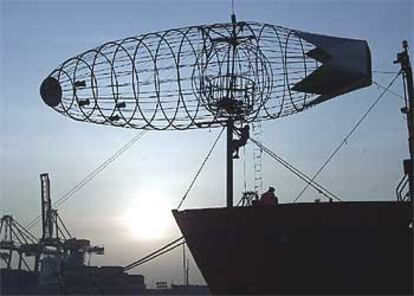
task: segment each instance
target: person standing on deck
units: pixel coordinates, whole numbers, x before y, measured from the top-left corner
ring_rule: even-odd
[[[275,188],[273,187],[269,187],[268,191],[267,191],[261,195],[260,200],[260,205],[277,205],[278,203],[278,199],[274,193],[275,192]]]

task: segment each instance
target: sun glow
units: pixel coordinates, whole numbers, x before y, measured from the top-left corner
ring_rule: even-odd
[[[152,194],[142,195],[136,198],[134,202],[130,204],[128,208],[121,218],[121,221],[126,230],[128,235],[136,239],[147,240],[152,240],[161,238],[165,236],[169,228],[173,225],[174,221],[171,211],[171,209],[168,204],[168,199],[164,198],[160,195],[156,195]]]

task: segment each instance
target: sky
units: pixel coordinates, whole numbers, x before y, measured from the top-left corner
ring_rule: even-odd
[[[51,180],[52,201],[58,199],[125,144],[140,131],[76,122],[55,112],[43,103],[39,94],[40,83],[52,70],[66,59],[111,40],[173,28],[230,21],[231,1],[0,1],[0,136],[0,214],[11,214],[25,226],[40,213],[40,173],[49,172]],[[91,239],[92,244],[105,244],[105,256],[92,258],[92,264],[125,265],[178,237],[180,233],[170,213],[178,204],[220,130],[203,130],[185,131],[151,131],[58,209],[66,225],[75,237]],[[400,67],[392,64],[404,38],[414,47],[413,22],[414,5],[412,1],[243,1],[234,0],[234,7],[238,20],[262,22],[320,34],[367,40],[371,50],[373,70],[396,72]],[[387,94],[316,180],[345,200],[394,200],[396,186],[402,176],[402,159],[408,156],[406,121],[400,112],[403,102],[398,96]],[[263,123],[262,141],[267,146],[309,175],[316,171],[382,91],[374,85],[367,88],[342,96],[299,114]],[[223,136],[184,204],[182,208],[218,207],[225,205],[225,145]],[[265,188],[273,185],[281,203],[291,202],[303,186],[302,182],[264,154],[262,174]],[[145,275],[147,285],[153,286],[156,281],[182,283],[181,250],[176,250],[133,271]],[[251,172],[253,147],[250,143],[235,166],[235,200],[239,199],[245,183],[251,191],[253,184]],[[190,283],[204,283],[201,274],[191,260]],[[385,86],[395,75],[373,72],[373,80]],[[309,189],[300,201],[312,201],[323,196]],[[391,89],[402,96],[402,83],[399,79]],[[40,224],[31,230],[39,236]],[[246,164],[246,178],[243,170]]]

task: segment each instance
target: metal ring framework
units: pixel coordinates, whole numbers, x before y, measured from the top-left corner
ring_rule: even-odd
[[[260,120],[273,119],[302,111],[306,107],[306,103],[319,95],[295,91],[292,87],[319,67],[320,63],[305,54],[316,47],[300,37],[296,31],[273,25],[245,22],[203,26],[195,26],[152,33],[110,42],[69,59],[52,72],[43,83],[41,89],[42,96],[46,103],[59,112],[76,120],[129,128],[162,130],[169,129],[177,129],[181,130],[202,127],[219,127],[231,116],[234,120],[248,123]]]

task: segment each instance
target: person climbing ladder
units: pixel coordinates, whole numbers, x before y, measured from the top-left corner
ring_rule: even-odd
[[[249,131],[250,130],[249,125],[245,125],[245,126],[239,129],[235,129],[239,136],[239,139],[237,139],[233,140],[233,158],[235,159],[239,159],[239,151],[240,147],[242,147],[246,145],[248,139],[250,134]]]

